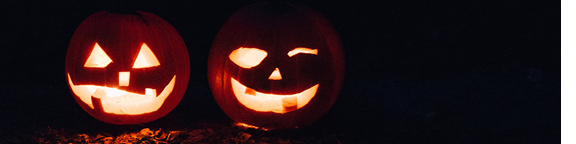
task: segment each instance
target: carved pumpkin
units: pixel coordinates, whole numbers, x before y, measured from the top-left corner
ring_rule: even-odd
[[[335,102],[343,81],[344,67],[344,58],[343,51],[338,35],[327,20],[316,12],[307,8],[286,3],[264,2],[248,6],[234,13],[221,28],[214,41],[209,55],[208,66],[208,80],[214,97],[218,104],[227,115],[236,121],[270,129],[296,128],[312,123],[326,113]]]
[[[153,121],[167,114],[178,104],[186,90],[190,73],[190,67],[189,58],[186,46],[179,34],[170,24],[153,14],[145,12],[139,12],[132,14],[120,14],[101,11],[86,18],[76,30],[69,45],[66,58],[66,77],[71,89],[74,98],[81,107],[92,116],[104,122],[115,124],[138,124]]]

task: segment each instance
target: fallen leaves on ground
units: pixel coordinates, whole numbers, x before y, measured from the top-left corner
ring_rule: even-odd
[[[332,134],[328,135],[314,135],[306,136],[298,135],[299,131],[286,133],[284,132],[272,131],[234,126],[230,126],[214,124],[204,124],[201,128],[177,130],[168,130],[144,128],[139,131],[127,132],[117,135],[112,135],[107,133],[89,134],[71,134],[64,131],[66,130],[56,130],[49,127],[45,130],[35,132],[34,141],[38,143],[70,143],[93,144],[122,144],[126,143],[139,144],[158,144],[181,143],[237,143],[260,144],[265,144],[276,143],[280,144],[299,143],[340,143],[341,135]],[[295,134],[299,136],[291,136]]]

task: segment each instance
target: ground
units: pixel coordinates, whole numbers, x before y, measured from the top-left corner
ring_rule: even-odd
[[[256,143],[260,144],[273,143],[341,143],[341,138],[338,134],[320,133],[309,135],[312,133],[301,133],[309,130],[264,130],[261,128],[249,128],[232,123],[228,125],[217,123],[203,123],[195,127],[168,129],[156,128],[158,129],[142,128],[144,129],[134,131],[126,129],[116,129],[105,132],[77,133],[70,129],[49,127],[36,129],[31,133],[16,133],[5,136],[3,142],[14,143],[145,143],[236,143]]]

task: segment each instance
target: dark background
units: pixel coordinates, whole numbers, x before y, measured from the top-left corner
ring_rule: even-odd
[[[342,142],[355,143],[433,143],[437,142],[458,143],[560,143],[560,1],[462,1],[458,0],[354,1],[310,1],[300,0],[295,2],[315,9],[329,20],[340,35],[344,47],[346,59],[346,72],[344,85],[337,101],[329,112],[315,123],[301,131],[315,133],[336,134]],[[193,1],[136,1],[128,6],[143,11],[150,12],[164,19],[177,29],[187,45],[191,62],[191,76],[187,92],[178,106],[166,116],[143,126],[117,126],[98,121],[82,110],[72,97],[66,81],[64,65],[68,44],[77,26],[86,18],[96,12],[118,6],[119,2],[97,1],[28,1],[0,2],[0,85],[0,139],[19,133],[32,133],[36,130],[48,127],[63,129],[79,133],[111,132],[117,129],[138,130],[144,127],[173,129],[193,126],[199,123],[229,123],[233,122],[221,110],[212,97],[206,77],[206,66],[208,54],[213,39],[221,26],[234,11],[258,1],[235,1],[231,0]]]

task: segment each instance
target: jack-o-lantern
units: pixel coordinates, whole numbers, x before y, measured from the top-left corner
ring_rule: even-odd
[[[132,14],[122,14],[100,11],[86,18],[76,30],[69,44],[66,60],[66,77],[74,98],[81,107],[92,116],[104,122],[115,124],[138,124],[153,121],[165,115],[177,106],[184,94],[188,83],[190,72],[190,63],[186,45],[176,30],[167,22],[153,14],[139,11]]]
[[[248,6],[234,13],[221,28],[214,41],[209,55],[208,66],[208,74],[209,82],[213,96],[223,111],[235,121],[270,129],[276,129],[295,128],[310,124],[326,113],[334,103],[342,85],[344,72],[344,55],[339,36],[326,19],[316,12],[307,8],[283,2],[263,2]]]

